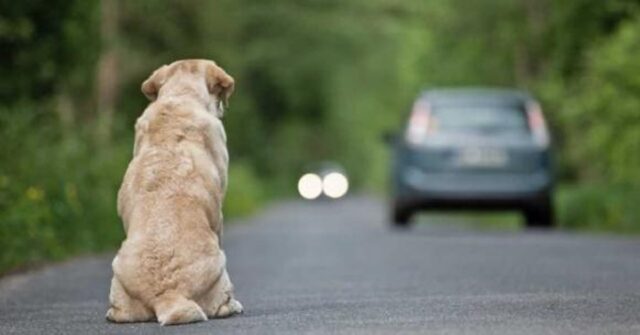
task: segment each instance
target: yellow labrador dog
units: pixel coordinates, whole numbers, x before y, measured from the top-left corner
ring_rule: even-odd
[[[242,305],[234,299],[233,287],[226,269],[226,258],[221,246],[223,220],[221,211],[227,180],[228,153],[226,147],[226,135],[220,119],[227,101],[233,91],[234,79],[210,60],[182,60],[160,67],[142,85],[142,92],[152,101],[137,122],[133,158],[129,165],[118,195],[118,212],[124,223],[126,238],[112,264],[114,274],[111,285],[110,306],[106,316],[112,322],[137,322],[157,319],[162,325],[179,324],[201,321],[216,317],[225,317],[242,312]]]

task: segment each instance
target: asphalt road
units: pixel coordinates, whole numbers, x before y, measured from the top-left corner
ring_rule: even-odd
[[[245,306],[245,315],[190,325],[163,328],[154,323],[115,325],[104,321],[109,285],[111,255],[83,258],[0,280],[0,334],[335,334],[623,334],[640,334],[640,239],[586,236],[563,233],[485,231],[440,224],[421,224],[408,231],[393,231],[386,226],[383,203],[373,198],[353,198],[339,202],[291,202],[275,205],[254,218],[237,223],[226,230],[225,243],[231,276],[236,286],[237,297]]]

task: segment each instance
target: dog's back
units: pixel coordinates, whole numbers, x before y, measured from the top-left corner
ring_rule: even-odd
[[[220,247],[219,233],[222,226],[221,208],[226,184],[228,159],[225,134],[220,120],[204,106],[198,97],[180,95],[176,97],[170,96],[160,98],[149,106],[137,122],[134,156],[127,170],[118,197],[118,209],[128,235],[113,263],[114,277],[131,298],[147,308],[146,315],[154,314],[162,324],[184,323],[205,320],[211,311],[195,302],[212,289],[221,276],[226,275],[224,255]]]

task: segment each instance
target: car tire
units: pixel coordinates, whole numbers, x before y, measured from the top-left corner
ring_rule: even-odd
[[[545,196],[544,198],[533,203],[527,207],[524,211],[524,215],[526,223],[527,228],[548,229],[555,227],[555,222],[553,206],[550,196]]]
[[[392,218],[391,216],[393,226],[395,227],[399,227],[404,228],[408,227],[410,224],[412,214],[410,210],[406,209],[401,209],[396,206],[395,205],[392,211]]]

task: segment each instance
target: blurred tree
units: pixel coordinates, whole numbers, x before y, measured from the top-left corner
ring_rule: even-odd
[[[571,139],[572,157],[577,164],[581,164],[582,178],[587,179],[625,185],[640,188],[640,123],[640,60],[637,56],[640,52],[640,17],[623,25],[611,38],[591,49],[585,61],[585,69],[579,78],[577,92],[566,105],[567,111],[566,117],[567,129]]]
[[[97,133],[100,141],[104,146],[110,139],[113,125],[113,116],[116,103],[118,87],[118,82],[119,62],[117,50],[118,28],[118,0],[100,0],[100,28],[101,50],[98,62],[96,79],[97,95],[97,110],[100,120],[100,126]]]
[[[47,102],[56,95],[79,97],[91,97],[91,85],[87,85],[93,76],[93,70],[99,45],[96,41],[96,24],[97,3],[93,0],[76,0],[74,1],[39,1],[3,2],[0,13],[0,76],[0,103],[4,105],[27,101]],[[73,108],[86,106],[87,98],[73,100],[67,107]],[[75,116],[66,114],[67,121]]]

